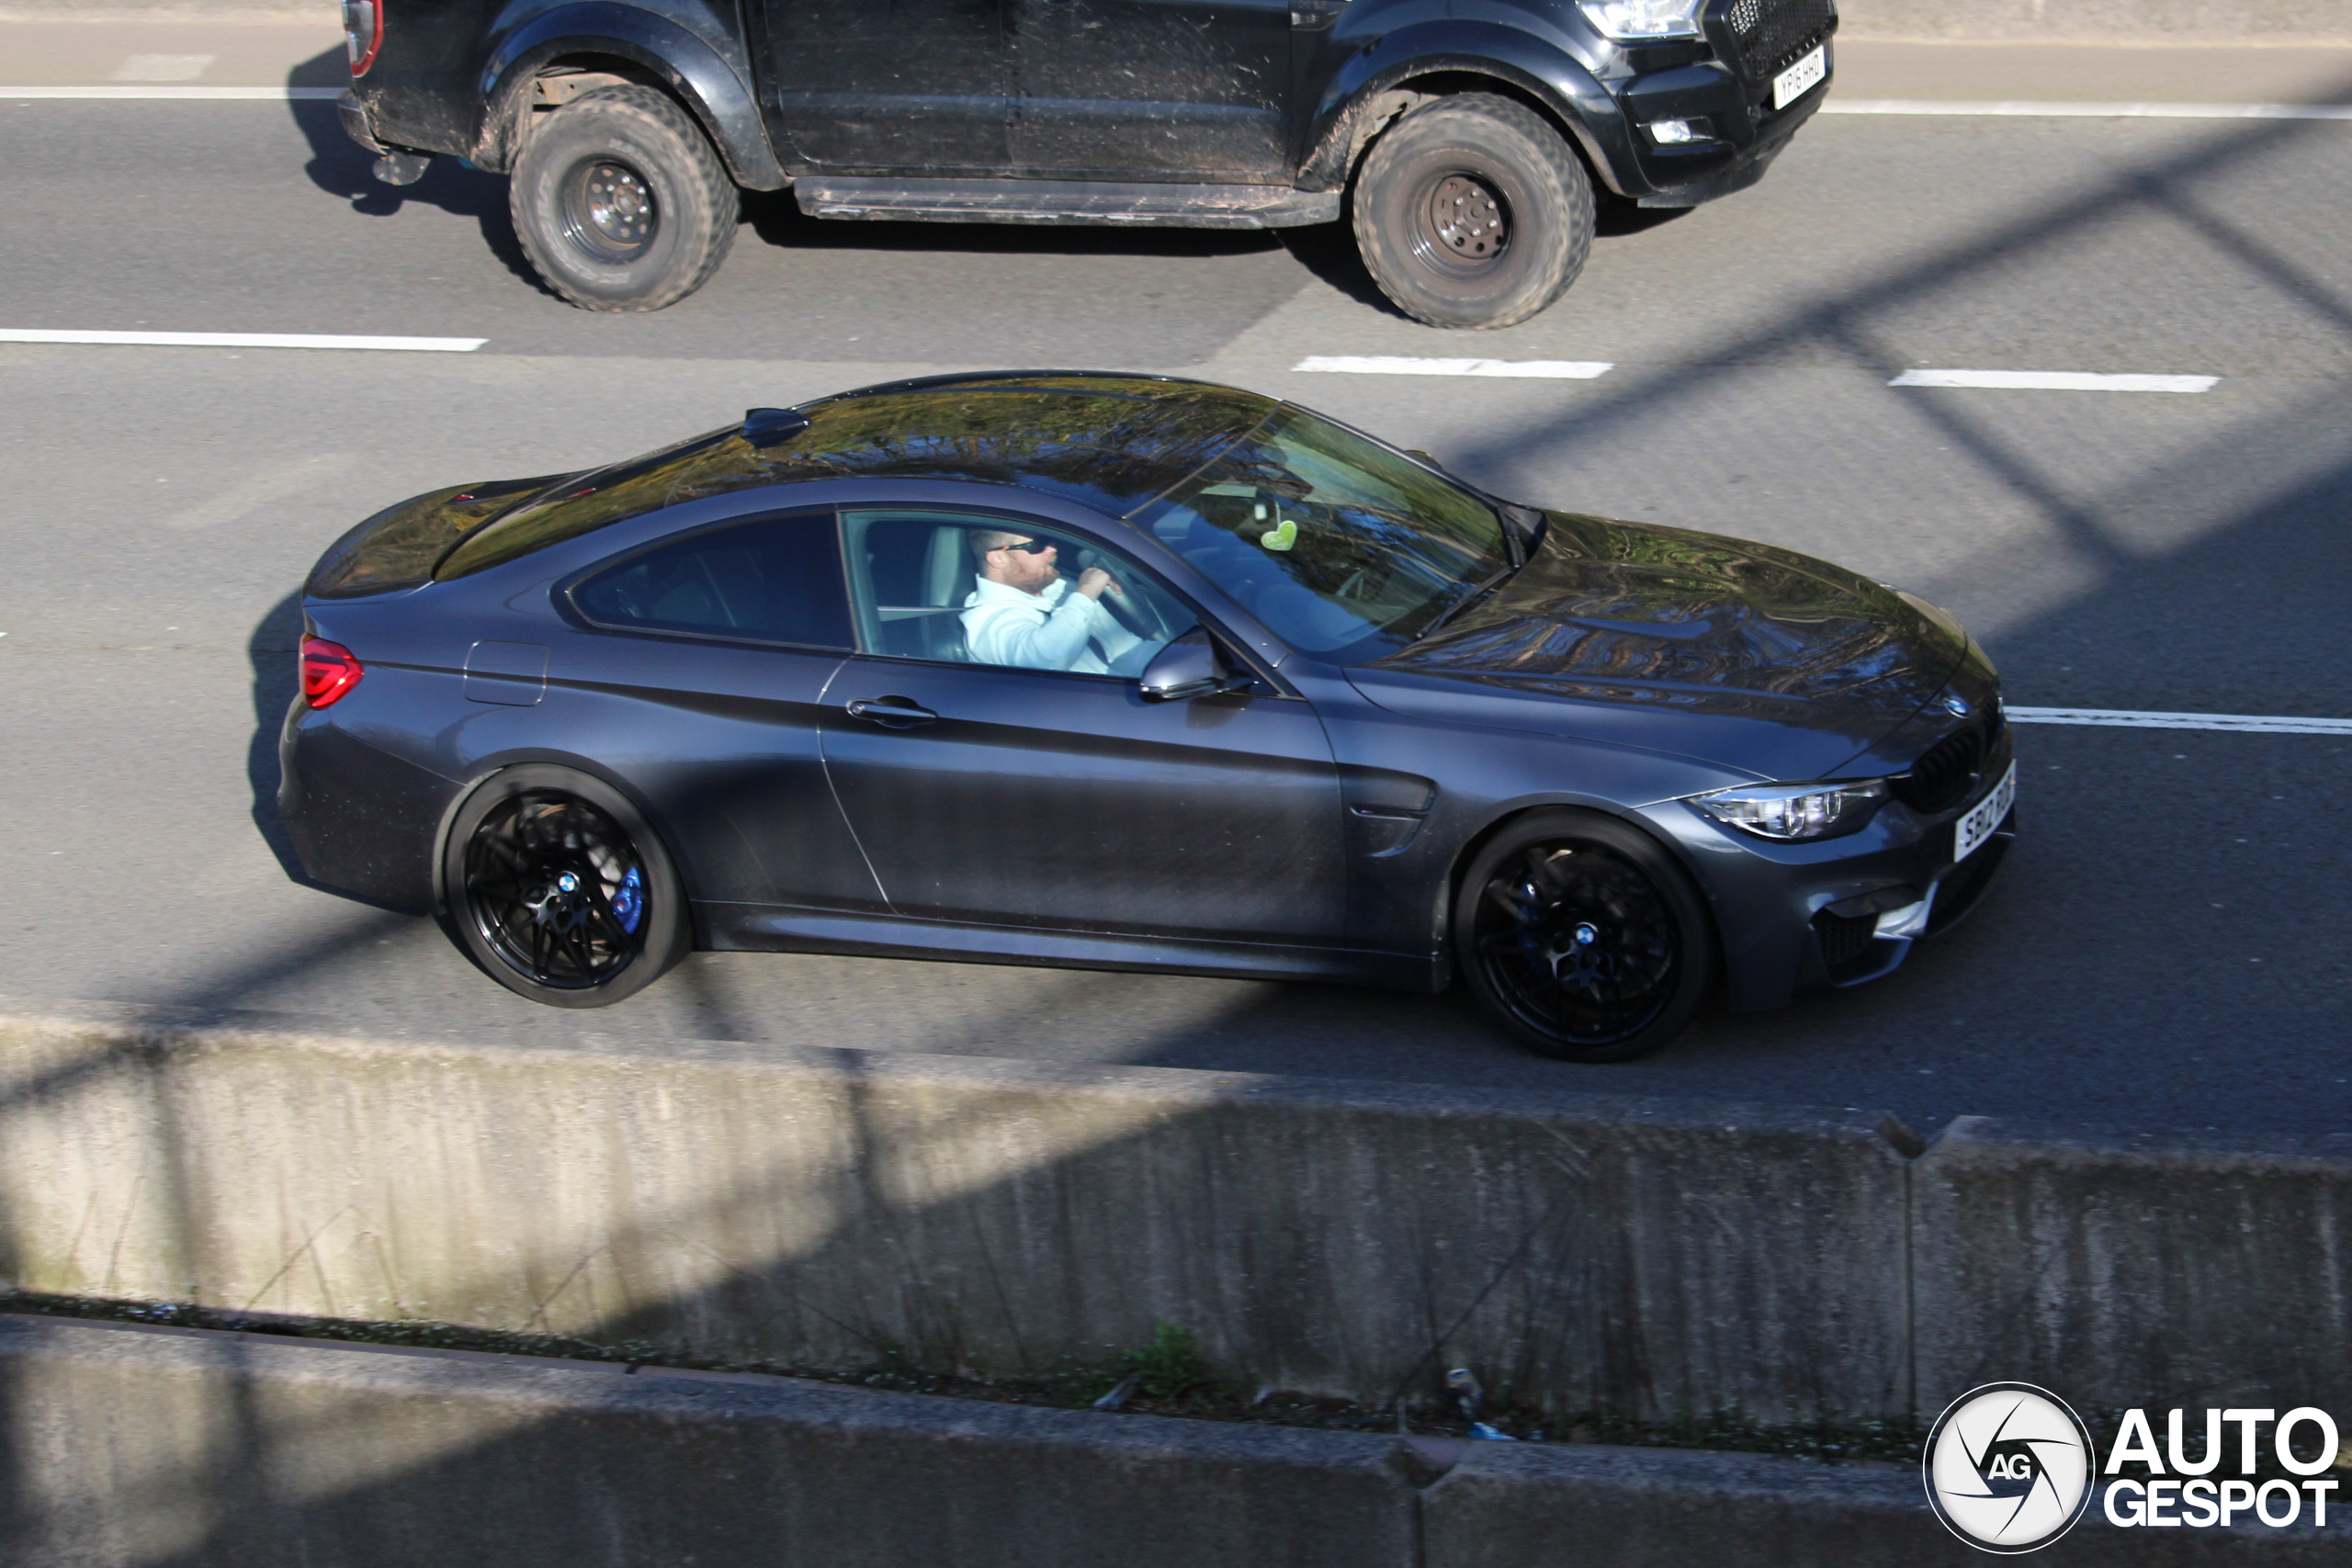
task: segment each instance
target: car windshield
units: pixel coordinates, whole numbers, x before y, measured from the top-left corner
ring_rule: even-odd
[[[1394,450],[1304,410],[1285,406],[1199,471],[1132,515],[1286,643],[1301,651],[1344,664],[1363,662],[1412,642],[1462,597],[1510,564],[1501,521],[1493,508],[1468,490]]]

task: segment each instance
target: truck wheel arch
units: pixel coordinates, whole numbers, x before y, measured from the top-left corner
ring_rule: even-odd
[[[741,75],[711,44],[674,21],[637,6],[587,0],[541,12],[494,42],[480,73],[479,99],[485,107],[471,161],[496,173],[511,171],[535,114],[559,107],[577,91],[626,81],[651,87],[675,99],[709,138],[737,185],[752,189],[776,190],[789,183],[775,154],[754,96]]]
[[[1387,41],[1332,80],[1317,110],[1298,181],[1303,189],[1343,189],[1371,141],[1396,118],[1430,98],[1464,92],[1485,92],[1517,99],[1557,128],[1577,152],[1596,184],[1617,196],[1639,196],[1642,189],[1628,189],[1622,171],[1635,170],[1621,109],[1580,62],[1535,40],[1498,28],[1480,28],[1497,36],[1472,40],[1455,38],[1456,28],[1446,28],[1448,47],[1440,51],[1405,51],[1407,58],[1394,58]]]

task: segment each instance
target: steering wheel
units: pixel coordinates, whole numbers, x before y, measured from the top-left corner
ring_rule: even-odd
[[[1130,632],[1148,639],[1166,642],[1173,637],[1157,605],[1125,581],[1120,585],[1130,590],[1124,594],[1103,593],[1098,602],[1109,609],[1114,618]]]
[[[1103,592],[1098,601],[1124,628],[1141,637],[1164,642],[1173,638],[1157,604],[1143,589],[1128,581],[1136,574],[1122,570],[1117,564],[1105,559],[1098,551],[1089,548],[1078,552],[1080,570],[1099,568],[1111,572],[1126,593]]]

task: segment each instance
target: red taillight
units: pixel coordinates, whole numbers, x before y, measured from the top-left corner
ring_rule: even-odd
[[[382,0],[343,0],[342,11],[351,73],[355,78],[365,74],[372,64],[381,46],[383,31]]]
[[[364,669],[357,658],[341,645],[315,637],[304,637],[300,651],[300,674],[303,697],[312,708],[325,708],[342,698],[364,678]]]

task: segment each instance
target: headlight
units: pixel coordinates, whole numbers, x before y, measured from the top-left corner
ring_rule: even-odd
[[[1865,824],[1889,792],[1883,779],[1847,783],[1810,783],[1736,787],[1690,797],[1690,803],[1715,819],[1766,839],[1786,841],[1817,840],[1856,830]]]
[[[1631,40],[1698,36],[1701,30],[1697,17],[1704,0],[1581,0],[1580,8],[1593,26],[1611,39]]]

